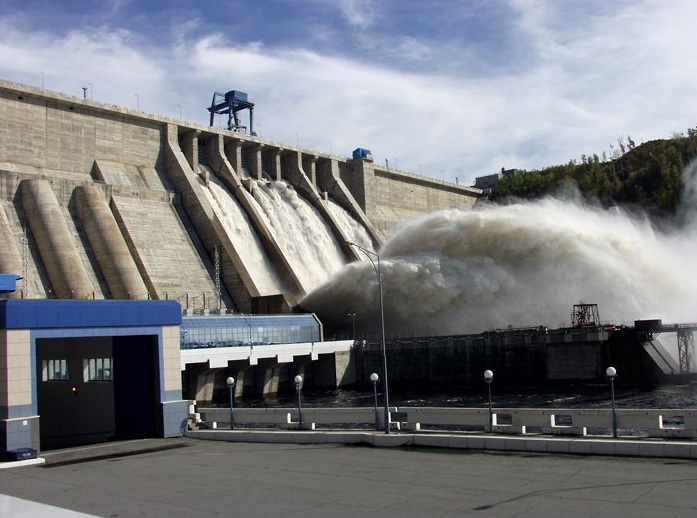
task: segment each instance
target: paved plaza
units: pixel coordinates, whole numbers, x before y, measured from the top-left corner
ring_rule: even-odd
[[[367,516],[424,517],[486,516],[507,517],[654,517],[658,516],[687,517],[697,516],[697,462],[684,460],[483,452],[411,448],[377,448],[366,446],[241,443],[184,439],[162,443],[162,449],[149,445],[129,452],[129,444],[110,446],[111,450],[88,448],[46,455],[47,464],[0,470],[0,514],[4,516],[80,516],[25,502],[30,501],[102,517],[188,517],[203,516],[282,517],[363,517]]]

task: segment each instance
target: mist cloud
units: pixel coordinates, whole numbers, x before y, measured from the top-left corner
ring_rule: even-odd
[[[464,334],[508,327],[569,325],[573,304],[597,303],[602,321],[630,324],[635,319],[660,318],[668,322],[689,322],[697,320],[697,280],[691,273],[697,254],[694,220],[689,216],[679,231],[659,232],[646,220],[620,211],[610,211],[578,202],[549,198],[537,202],[485,207],[471,211],[450,210],[431,213],[407,221],[393,233],[380,252],[386,327],[390,336],[411,336]],[[347,313],[355,312],[360,330],[377,332],[377,277],[371,263],[363,261],[349,265],[329,282],[306,297],[300,306],[316,312],[329,321],[340,324],[345,322]]]

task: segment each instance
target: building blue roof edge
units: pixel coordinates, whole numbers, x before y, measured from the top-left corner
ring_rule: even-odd
[[[181,325],[182,313],[180,304],[175,301],[133,301],[111,300],[86,300],[0,299],[0,329],[43,329],[121,327],[159,326],[166,325]]]

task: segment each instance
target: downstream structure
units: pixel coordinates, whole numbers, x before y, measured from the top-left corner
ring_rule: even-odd
[[[0,254],[0,271],[15,272],[23,277],[14,296],[22,298],[177,300],[186,314],[241,312],[263,314],[288,312],[297,301],[349,261],[359,258],[347,241],[377,248],[398,220],[443,208],[470,209],[482,191],[376,165],[369,157],[342,158],[233,131],[195,124],[0,80],[0,230],[5,248]]]

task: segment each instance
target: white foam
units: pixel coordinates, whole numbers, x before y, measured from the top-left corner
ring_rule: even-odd
[[[295,274],[306,292],[311,291],[325,282],[342,268],[346,261],[340,246],[330,227],[324,220],[316,208],[296,192],[294,188],[283,181],[267,183],[257,181],[253,189],[253,195],[267,223]]]
[[[271,261],[265,252],[261,243],[248,217],[234,197],[206,166],[200,166],[204,171],[208,171],[208,187],[204,191],[230,240],[244,265],[248,266],[248,272],[258,290],[260,295],[273,295],[284,291]]]
[[[537,202],[485,207],[472,211],[447,210],[424,215],[405,222],[393,233],[380,252],[386,327],[389,335],[459,334],[513,326],[544,325],[569,325],[572,306],[580,302],[598,304],[601,320],[619,323],[644,318],[662,318],[664,322],[697,322],[697,277],[693,272],[697,252],[696,227],[694,223],[695,189],[689,187],[683,226],[680,230],[657,232],[645,219],[634,217],[620,210],[609,211],[579,203],[548,198]],[[357,325],[362,329],[377,329],[377,278],[370,262],[356,262],[348,265],[329,282],[306,297],[300,305],[317,313],[328,321],[345,322],[347,312],[355,312]],[[694,178],[694,168],[688,168],[686,178]]]
[[[372,251],[373,247],[372,240],[364,226],[355,220],[347,210],[333,200],[329,199],[328,204],[330,212],[346,237],[349,241],[355,243],[364,248]]]

